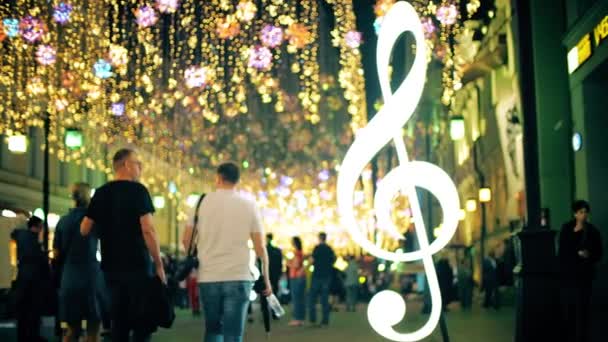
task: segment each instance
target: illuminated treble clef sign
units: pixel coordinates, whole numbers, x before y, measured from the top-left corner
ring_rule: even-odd
[[[431,163],[409,160],[402,134],[402,128],[414,113],[423,91],[426,74],[426,47],[421,22],[414,8],[407,2],[397,2],[384,18],[378,39],[377,52],[377,65],[384,105],[364,129],[360,130],[341,164],[337,187],[339,209],[343,226],[348,228],[353,240],[370,253],[381,259],[402,262],[422,260],[426,273],[432,301],[431,313],[427,322],[415,332],[401,333],[394,330],[393,326],[404,319],[406,306],[402,296],[392,291],[383,291],[374,296],[368,305],[368,319],[374,330],[385,338],[396,341],[418,341],[431,334],[439,321],[441,310],[441,295],[432,256],[449,243],[457,228],[460,204],[456,188],[450,178],[442,169]],[[378,226],[395,237],[403,238],[391,220],[391,200],[399,191],[408,196],[420,249],[414,252],[396,253],[382,249],[370,241],[359,227],[355,217],[353,200],[356,183],[366,165],[392,138],[396,148],[399,165],[388,173],[379,184],[374,200],[374,209]],[[415,38],[416,46],[415,59],[408,75],[395,92],[391,93],[388,68],[392,49],[401,33],[410,31]],[[443,211],[443,223],[441,232],[433,243],[429,243],[415,187],[424,188],[436,197]]]

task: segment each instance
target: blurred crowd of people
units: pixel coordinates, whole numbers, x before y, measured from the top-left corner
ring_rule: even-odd
[[[15,288],[18,342],[42,341],[40,334],[40,316],[55,312],[56,318],[56,333],[64,341],[98,341],[103,334],[111,335],[112,341],[149,341],[157,327],[170,327],[175,317],[172,307],[191,308],[193,317],[204,316],[205,342],[242,341],[246,320],[254,320],[252,301],[259,297],[263,320],[268,331],[272,319],[279,319],[284,313],[281,304],[292,304],[290,326],[328,327],[332,311],[357,312],[358,302],[366,302],[375,294],[386,289],[399,289],[403,296],[422,296],[424,313],[430,312],[430,297],[424,270],[398,271],[398,265],[366,256],[337,256],[328,242],[327,233],[319,232],[316,246],[303,246],[302,239],[293,236],[289,250],[284,251],[275,246],[274,235],[265,233],[256,204],[235,191],[241,173],[235,163],[222,163],[217,170],[215,191],[202,196],[187,223],[182,243],[188,252],[185,260],[161,253],[152,218],[155,209],[147,189],[138,180],[143,166],[136,151],[121,148],[113,157],[115,179],[98,189],[92,199],[90,186],[85,183],[74,184],[71,192],[74,208],[60,219],[55,230],[51,260],[40,240],[44,222],[35,215],[28,220],[26,229],[16,229],[11,236],[17,243],[18,271]],[[559,251],[564,319],[576,321],[571,331],[566,331],[571,340],[585,341],[588,321],[589,300],[595,265],[602,256],[602,246],[598,230],[586,220],[591,209],[588,203],[579,200],[572,206],[575,219],[562,226]],[[444,310],[449,310],[451,303],[458,301],[462,310],[471,310],[476,286],[483,294],[481,306],[498,310],[501,304],[501,286],[513,286],[514,250],[507,239],[502,248],[494,247],[480,261],[470,247],[462,253],[442,252],[434,259]],[[480,267],[477,279],[474,267],[477,263]]]

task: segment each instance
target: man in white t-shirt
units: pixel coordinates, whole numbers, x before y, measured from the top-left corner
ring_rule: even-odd
[[[254,202],[242,197],[234,190],[241,174],[235,163],[224,163],[218,167],[216,178],[216,191],[207,194],[199,208],[196,241],[199,263],[198,279],[205,318],[205,342],[240,342],[242,339],[250,293],[254,279],[249,267],[250,259],[248,240],[252,240],[256,254],[262,261],[262,271],[266,288],[264,296],[272,293],[268,272],[268,255],[265,247],[264,234],[258,209]],[[191,215],[184,237],[184,244],[188,247],[193,231],[194,215]]]

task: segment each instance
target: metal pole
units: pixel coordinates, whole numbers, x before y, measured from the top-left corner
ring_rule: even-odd
[[[49,144],[50,122],[50,114],[47,112],[45,112],[44,121],[44,152],[43,175],[43,200],[44,222],[43,231],[44,251],[48,251],[49,231],[48,219],[49,209],[50,205],[49,204],[50,188],[49,183]]]
[[[178,260],[179,254],[179,225],[177,211],[177,199],[176,197],[175,203],[174,212],[175,236],[175,259]]]
[[[521,98],[521,103],[523,111],[523,143],[524,159],[527,219],[524,229],[538,229],[540,226],[540,182],[538,152],[538,140],[534,64],[532,34],[532,24],[531,3],[526,0],[516,0],[517,19],[519,32],[518,36],[519,44],[519,79]]]
[[[482,265],[483,265],[483,261],[485,257],[485,245],[487,233],[486,216],[486,203],[482,201],[481,206],[481,220],[482,220],[480,243],[480,250],[482,261]],[[483,271],[483,266],[482,268]]]

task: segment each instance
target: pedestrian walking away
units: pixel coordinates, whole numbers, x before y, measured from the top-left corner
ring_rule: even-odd
[[[183,239],[184,247],[188,248],[192,239],[197,246],[199,265],[198,279],[205,321],[205,342],[241,342],[243,338],[246,315],[254,278],[250,271],[250,251],[247,241],[252,240],[256,254],[262,261],[262,272],[265,288],[263,295],[267,296],[273,294],[269,276],[269,261],[264,239],[264,233],[258,209],[254,202],[241,196],[235,189],[240,177],[239,167],[232,163],[223,163],[218,167],[216,177],[216,190],[206,195],[199,208],[193,212],[190,216]]]
[[[322,308],[322,315],[321,326],[325,326],[329,325],[330,313],[329,295],[332,275],[333,270],[333,266],[336,260],[336,256],[332,248],[326,242],[328,236],[324,233],[319,233],[319,243],[313,251],[312,257],[312,261],[314,268],[309,296],[309,320],[312,325],[317,324],[316,317],[317,312],[316,309],[317,300],[320,300]]]
[[[95,232],[83,237],[80,233],[80,225],[86,213],[90,200],[90,186],[85,183],[77,183],[72,188],[72,197],[76,206],[60,219],[55,230],[53,248],[55,257],[60,257],[63,261],[63,269],[59,297],[59,320],[67,326],[63,333],[63,342],[76,341],[84,335],[81,329],[81,322],[86,320],[86,341],[92,342],[99,340],[99,333],[101,317],[100,307],[97,296],[97,285],[100,269],[96,256],[98,240]]]
[[[166,284],[166,279],[160,253],[157,235],[153,223],[154,207],[147,188],[138,182],[142,169],[142,163],[137,153],[130,149],[121,149],[114,155],[113,162],[115,178],[98,189],[93,197],[81,226],[81,235],[86,236],[95,231],[100,240],[102,261],[101,266],[107,283],[111,301],[111,320],[112,342],[128,341],[131,332],[135,341],[148,341],[156,326],[150,325],[148,321],[139,316],[136,310],[140,307],[141,301],[155,269],[155,274]],[[151,263],[151,258],[154,264],[154,269]]]

